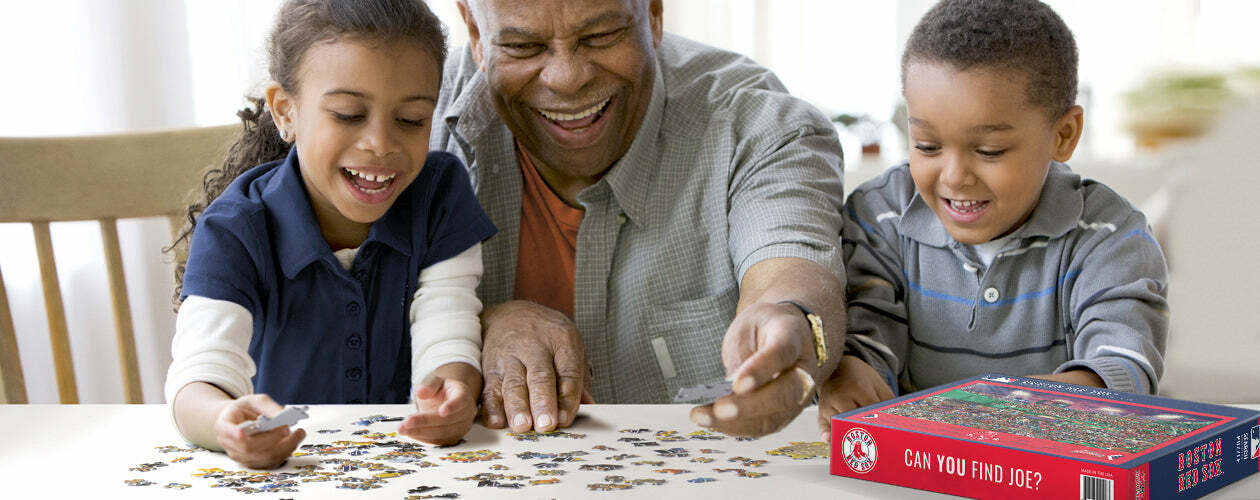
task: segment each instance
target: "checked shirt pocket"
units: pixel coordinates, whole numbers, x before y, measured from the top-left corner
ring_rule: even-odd
[[[656,359],[665,390],[664,401],[671,401],[679,388],[720,379],[726,375],[721,359],[721,348],[724,334],[734,316],[738,299],[738,287],[734,286],[716,295],[656,306],[648,314],[648,330],[642,338],[649,355]]]

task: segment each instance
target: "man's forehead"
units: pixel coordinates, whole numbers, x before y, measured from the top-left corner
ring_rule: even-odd
[[[491,31],[503,28],[531,28],[527,24],[535,24],[540,21],[555,29],[571,30],[578,31],[596,25],[631,19],[645,19],[648,6],[651,0],[540,0],[528,2],[522,2],[518,0],[467,0],[467,4],[483,30]]]

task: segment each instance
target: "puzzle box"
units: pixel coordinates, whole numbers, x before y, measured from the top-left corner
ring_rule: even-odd
[[[1135,394],[1026,378],[988,374],[921,391],[832,417],[831,474],[976,498],[1034,498],[1131,499],[1198,498],[1260,470],[1260,411]]]

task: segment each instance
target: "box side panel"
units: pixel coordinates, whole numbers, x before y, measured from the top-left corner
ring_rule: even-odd
[[[1233,425],[1184,446],[1179,447],[1150,462],[1150,498],[1154,500],[1165,499],[1198,498],[1257,472],[1260,468],[1260,419]]]
[[[1129,470],[1031,452],[917,433],[899,429],[866,425],[841,419],[832,419],[832,449],[830,470],[831,474],[975,498],[1013,499],[1020,498],[1079,498],[1087,486],[1094,490],[1104,488],[1114,493],[1110,498],[1121,499],[1133,498],[1134,484]]]

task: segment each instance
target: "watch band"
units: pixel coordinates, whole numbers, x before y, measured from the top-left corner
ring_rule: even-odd
[[[817,366],[820,367],[828,360],[826,342],[821,317],[811,311],[806,307],[798,302],[793,300],[785,300],[777,303],[782,304],[792,305],[801,311],[809,323],[813,334],[815,351],[817,359]]]

